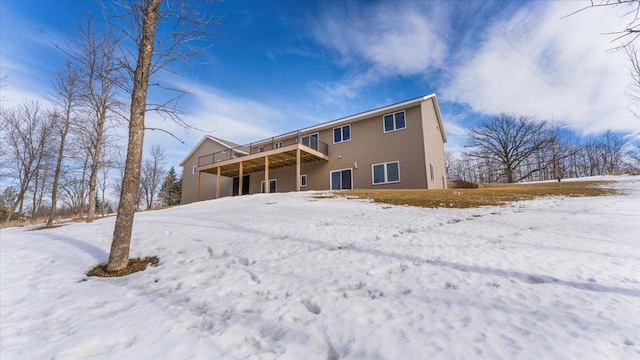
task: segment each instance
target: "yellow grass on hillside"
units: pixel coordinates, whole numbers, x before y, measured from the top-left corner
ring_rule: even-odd
[[[618,193],[614,189],[606,187],[608,183],[604,181],[558,182],[504,184],[485,184],[476,189],[417,190],[350,190],[336,193],[337,196],[343,196],[370,199],[376,202],[398,205],[406,205],[435,208],[439,207],[454,208],[470,208],[484,206],[493,206],[502,205],[509,202],[528,200],[545,196],[567,196],[571,197],[608,195]]]

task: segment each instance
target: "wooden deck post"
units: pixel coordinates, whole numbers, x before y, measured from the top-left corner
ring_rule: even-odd
[[[296,191],[300,192],[301,188],[301,151],[298,143],[298,147],[296,150]]]
[[[197,181],[196,194],[196,198],[195,202],[200,201],[200,192],[201,176],[201,172],[199,171],[197,171]]]
[[[238,190],[238,194],[239,196],[243,195],[243,163],[244,162],[240,161],[239,166],[239,173]]]
[[[221,180],[221,168],[219,167],[217,167],[217,171],[216,186],[216,199],[220,198]]]
[[[265,172],[264,170],[265,176],[265,180],[264,178],[265,186],[265,193],[269,193],[270,192],[269,179],[269,161],[268,156],[265,156]]]

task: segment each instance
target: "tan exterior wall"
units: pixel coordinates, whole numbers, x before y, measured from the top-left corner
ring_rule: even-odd
[[[200,194],[200,199],[196,199],[198,174],[193,174],[192,168],[198,165],[198,157],[210,154],[227,149],[227,148],[210,139],[206,139],[200,146],[183,164],[182,191],[181,203],[185,204],[201,200],[209,200],[215,198],[216,184],[216,176],[213,174],[201,173]],[[232,196],[232,189],[233,179],[221,177],[221,196]]]
[[[301,166],[301,175],[307,174],[307,186],[301,190],[326,190],[330,188],[330,172],[335,170],[352,169],[354,189],[370,188],[377,189],[422,189],[427,188],[427,179],[426,174],[421,113],[421,106],[418,104],[410,108],[398,110],[393,113],[405,110],[406,128],[392,132],[384,133],[383,114],[372,117],[352,123],[344,123],[351,126],[351,140],[333,144],[333,128],[319,131],[319,140],[328,144],[328,149],[330,160]],[[387,184],[373,184],[372,173],[372,164],[400,161],[400,182]],[[274,170],[270,170],[270,179],[277,179],[277,192],[295,191],[295,167]],[[251,174],[250,187],[250,193],[256,193],[260,192],[261,181],[264,181],[264,172]],[[284,146],[295,143],[295,137],[282,140]],[[271,149],[271,144],[266,144],[265,150]]]
[[[429,99],[421,103],[422,119],[423,123],[424,153],[426,157],[425,173],[428,184],[427,188],[432,189],[445,189],[447,185],[446,176],[446,169],[444,149],[444,143],[442,139],[441,130],[437,118],[433,99]],[[432,164],[434,169],[433,181],[431,177],[429,164]]]

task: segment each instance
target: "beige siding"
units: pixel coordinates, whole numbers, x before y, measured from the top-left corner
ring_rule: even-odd
[[[328,144],[328,149],[330,160],[301,166],[301,174],[307,174],[308,186],[303,190],[326,190],[330,188],[330,171],[352,168],[353,180],[353,187],[357,189],[364,188],[394,189],[411,188],[426,188],[427,184],[425,165],[424,147],[422,141],[422,133],[421,108],[419,104],[405,110],[406,125],[405,129],[384,133],[383,118],[382,114],[352,123],[342,125],[351,125],[351,140],[333,144],[333,128],[319,131],[319,140]],[[372,176],[372,164],[400,161],[400,182],[396,183],[373,185]],[[270,178],[277,180],[277,192],[295,191],[295,166],[286,169],[270,170]],[[251,174],[250,193],[260,193],[260,182],[264,180],[264,172]],[[284,145],[295,143],[295,137],[283,140]]]
[[[446,170],[444,150],[444,144],[436,114],[435,106],[432,98],[422,102],[421,108],[422,112],[424,147],[424,151],[426,158],[425,174],[428,181],[428,189],[439,189],[446,188]],[[434,170],[434,179],[432,182],[429,170],[429,164],[433,164]]]
[[[198,165],[198,157],[210,154],[227,149],[227,148],[210,139],[206,139],[201,145],[183,164],[182,191],[181,203],[185,204],[201,200],[207,200],[215,198],[216,182],[215,174],[201,173],[200,199],[196,199],[197,187],[197,181],[198,175],[192,173],[193,167]],[[221,196],[228,196],[232,195],[232,189],[233,179],[222,177],[221,186]]]

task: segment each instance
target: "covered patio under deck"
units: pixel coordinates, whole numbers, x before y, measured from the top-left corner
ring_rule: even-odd
[[[300,191],[301,186],[300,169],[302,164],[307,164],[322,161],[329,161],[329,155],[300,143],[295,144],[251,154],[245,154],[238,152],[231,152],[235,157],[209,164],[205,164],[198,166],[197,190],[197,199],[200,199],[200,192],[201,174],[204,172],[217,175],[216,188],[216,199],[220,197],[220,185],[222,176],[229,177],[237,177],[239,180],[239,193],[242,194],[243,184],[243,175],[264,171],[265,184],[269,184],[269,170],[295,166],[296,168],[296,191]],[[213,154],[202,157],[214,159]],[[265,186],[265,191],[269,193],[269,186]]]

